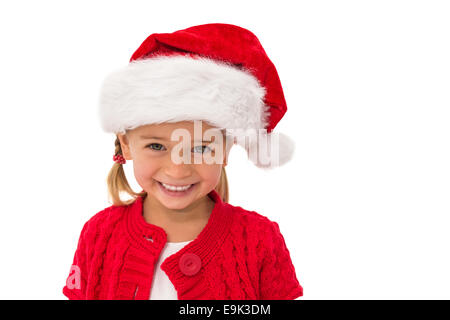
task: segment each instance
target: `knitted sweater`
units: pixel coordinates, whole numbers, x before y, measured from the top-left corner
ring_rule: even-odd
[[[179,300],[291,300],[303,295],[303,290],[298,280],[284,239],[277,223],[260,214],[223,202],[216,191],[212,190],[208,195],[215,203],[207,224],[197,237],[179,251],[165,259],[161,267],[175,287]],[[80,236],[70,272],[63,290],[64,295],[71,299],[130,299],[149,300],[152,280],[156,263],[167,241],[167,235],[161,227],[146,222],[143,216],[143,198],[139,197],[132,203],[125,206],[111,206],[97,213],[84,224]]]

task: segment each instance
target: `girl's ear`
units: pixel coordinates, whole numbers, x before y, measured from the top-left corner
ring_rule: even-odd
[[[119,139],[120,143],[120,145],[123,157],[127,160],[132,160],[131,155],[129,144],[129,141],[126,135],[121,134],[117,134],[117,138]]]

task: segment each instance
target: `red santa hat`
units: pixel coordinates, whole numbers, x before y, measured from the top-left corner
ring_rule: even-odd
[[[104,81],[101,89],[99,115],[103,131],[118,134],[143,125],[170,122],[203,120],[218,128],[231,129],[231,135],[238,132],[242,136],[242,130],[265,132],[265,146],[269,152],[277,152],[277,161],[268,164],[260,161],[260,157],[249,157],[257,167],[269,168],[286,163],[292,158],[295,144],[287,135],[279,133],[274,141],[270,139],[273,134],[273,130],[286,112],[287,108],[280,80],[275,67],[268,57],[256,36],[248,30],[238,26],[228,24],[214,23],[195,26],[170,33],[155,33],[150,35],[133,54],[127,66],[110,74]],[[248,151],[261,144],[261,139],[256,140],[252,139],[247,143],[238,136],[237,142]]]

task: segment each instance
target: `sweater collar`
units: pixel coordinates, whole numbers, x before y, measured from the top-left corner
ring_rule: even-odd
[[[197,237],[185,246],[181,251],[187,250],[197,255],[201,258],[203,265],[207,264],[217,250],[221,245],[227,234],[232,221],[230,206],[223,202],[216,190],[213,189],[208,195],[215,203],[213,209],[206,225]],[[139,196],[134,202],[126,207],[128,209],[127,226],[129,236],[134,245],[147,251],[153,255],[159,256],[167,241],[167,235],[164,229],[160,227],[145,221],[143,214],[143,204],[144,196]]]

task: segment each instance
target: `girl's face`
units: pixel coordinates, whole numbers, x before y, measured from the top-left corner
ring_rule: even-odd
[[[134,173],[137,182],[147,193],[149,197],[153,197],[166,208],[175,210],[185,208],[196,201],[201,199],[217,186],[219,181],[222,169],[227,163],[227,158],[232,144],[227,145],[225,137],[221,131],[203,121],[183,121],[183,122],[155,124],[142,126],[127,132],[125,135],[118,135],[121,145],[123,155],[126,160],[133,160]],[[169,191],[162,184],[181,187],[190,186],[186,191]],[[196,131],[194,136],[194,126]]]

